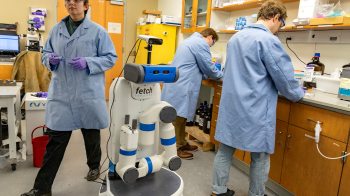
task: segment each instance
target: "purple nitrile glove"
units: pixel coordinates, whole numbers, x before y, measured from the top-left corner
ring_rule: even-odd
[[[49,63],[52,65],[58,65],[59,64],[61,59],[63,58],[61,56],[60,58],[57,54],[53,53],[50,53],[49,56]]]
[[[73,68],[77,70],[83,70],[87,68],[87,62],[85,58],[83,57],[78,57],[74,58],[69,62],[70,66],[71,64]]]

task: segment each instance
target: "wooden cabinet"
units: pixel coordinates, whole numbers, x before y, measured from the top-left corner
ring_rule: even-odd
[[[210,135],[210,141],[215,144],[217,145],[218,143],[219,142],[214,139],[215,135],[216,124],[218,115],[219,108],[221,96],[222,87],[222,83],[216,83],[214,86],[214,90],[213,105],[211,122]]]
[[[305,195],[310,196],[323,196],[337,195],[342,171],[342,164],[341,160],[329,160],[322,157],[317,151],[315,141],[305,136],[304,134],[313,135],[313,133],[289,124],[282,171],[281,180],[281,185],[283,186],[296,195],[301,196]],[[329,156],[340,156],[346,147],[346,144],[327,137],[321,137],[319,142],[320,150],[325,154]]]
[[[244,160],[245,152],[241,150],[237,149],[236,150],[234,154],[234,157],[239,160],[243,161]]]
[[[182,24],[181,29],[183,33],[187,33],[198,32],[208,27],[209,27],[210,16],[211,10],[211,0],[182,0]]]
[[[306,105],[304,104],[296,103],[292,104],[291,111],[290,124],[292,124],[299,127],[312,132],[314,131],[316,121],[320,121],[322,124],[322,130],[321,135],[329,137],[340,141],[346,143],[348,139],[348,136],[350,128],[350,117],[346,115],[315,107]]]
[[[350,164],[349,157],[347,157],[343,168],[343,171],[340,185],[339,192],[338,196],[349,196],[350,194]],[[349,151],[350,150],[350,146],[348,145],[347,151]]]
[[[291,102],[283,98],[279,98],[277,103],[276,114],[277,119],[285,122],[289,122],[289,117],[291,105]]]
[[[270,157],[270,170],[269,177],[273,180],[278,183],[280,183],[280,179],[282,170],[282,166],[284,155],[286,141],[288,129],[288,125],[287,123],[280,120],[277,120],[276,125],[276,132],[275,145],[275,149],[274,153]]]
[[[13,69],[13,65],[8,64],[4,65],[6,64],[2,65],[0,65],[0,79],[3,80],[7,80],[11,79],[12,69]]]

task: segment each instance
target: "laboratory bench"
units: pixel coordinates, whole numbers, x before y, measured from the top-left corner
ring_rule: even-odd
[[[321,123],[322,130],[319,145],[320,151],[325,155],[331,157],[337,157],[350,152],[350,140],[349,136],[350,128],[350,102],[338,99],[336,95],[326,93],[315,90],[312,94],[304,97],[303,99],[296,103],[291,102],[279,95],[276,114],[276,128],[275,151],[271,158],[269,178],[267,185],[269,188],[279,195],[306,195],[310,196],[331,195],[339,195],[341,196],[350,195],[350,163],[346,158],[334,160],[330,160],[322,157],[317,150],[315,140],[309,137],[314,135],[314,130],[317,120]],[[213,108],[210,133],[211,142],[218,145],[214,138],[217,118],[222,87],[222,81],[204,80],[201,85],[212,87],[213,91]],[[239,150],[234,153],[234,165],[248,173],[250,161],[250,153]]]

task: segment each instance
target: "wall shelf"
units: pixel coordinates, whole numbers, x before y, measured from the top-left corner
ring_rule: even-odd
[[[222,34],[234,34],[240,31],[236,30],[218,30],[217,33]]]
[[[247,0],[242,3],[238,4],[233,4],[228,6],[216,8],[212,8],[212,10],[219,11],[225,11],[227,12],[241,10],[247,9],[260,7],[264,0]],[[298,0],[282,0],[283,3],[294,2],[300,1]]]
[[[287,26],[280,30],[279,32],[291,32],[304,31],[308,31],[312,30],[317,31],[336,30],[350,30],[350,25],[324,25],[312,26],[309,25],[305,26]],[[226,30],[222,29],[224,30],[218,30],[217,33],[224,34],[234,34],[238,32],[238,30]]]
[[[350,25],[323,25],[313,26],[308,25],[304,26],[287,26],[279,31],[282,32],[287,32],[304,31],[313,30],[317,31],[328,30],[350,30]]]

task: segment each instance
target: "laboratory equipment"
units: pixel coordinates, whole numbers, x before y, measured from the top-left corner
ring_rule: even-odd
[[[16,166],[18,161],[26,160],[26,145],[25,143],[26,139],[26,135],[22,133],[21,128],[20,96],[20,90],[23,84],[17,81],[16,86],[0,86],[0,108],[7,108],[8,130],[8,138],[1,141],[4,146],[8,145],[7,152],[1,154],[1,158],[6,158],[11,165],[12,170],[16,170]],[[17,150],[17,143],[18,145],[19,148]]]
[[[350,101],[350,67],[345,67],[347,68],[343,68],[341,75],[339,89],[338,93],[338,97],[341,99]]]
[[[176,110],[168,103],[160,100],[160,82],[170,83],[175,82],[178,78],[178,72],[175,67],[155,66],[145,66],[133,64],[126,64],[124,70],[124,77],[117,78],[113,82],[110,89],[109,105],[110,115],[110,138],[108,141],[108,155],[110,160],[108,176],[106,178],[106,185],[102,185],[100,192],[100,196],[115,195],[182,195],[183,187],[183,182],[180,176],[173,172],[181,167],[181,160],[177,155],[175,132],[172,123],[176,117]]]
[[[47,101],[47,92],[28,92],[23,99],[25,104],[26,116],[26,137],[31,139],[31,134],[34,129],[38,127],[46,125],[45,124],[45,112]],[[29,139],[26,141],[27,151],[27,155],[32,155],[33,152],[31,140]],[[38,136],[37,134],[34,136]]]

